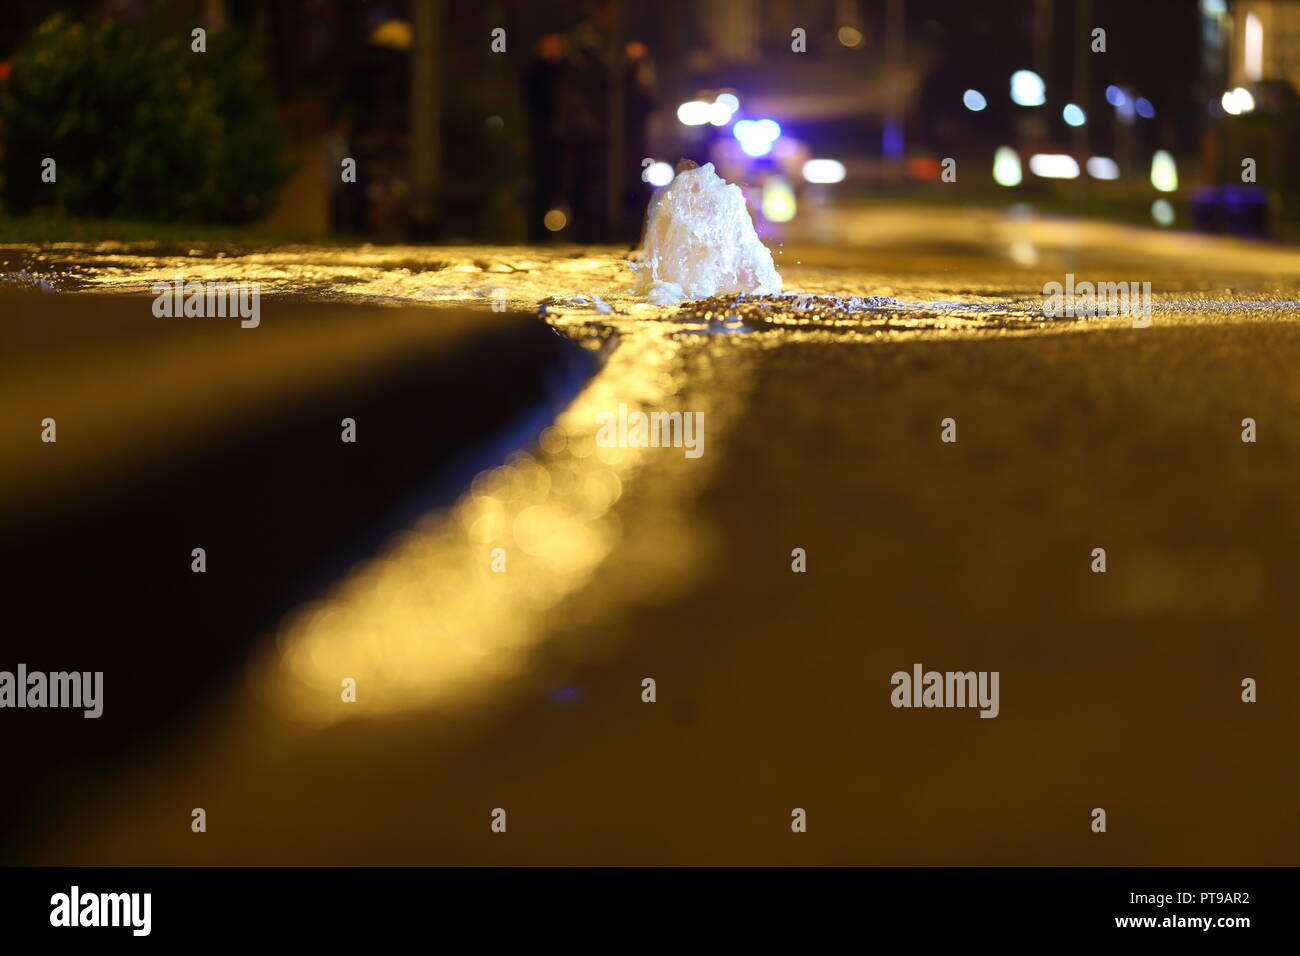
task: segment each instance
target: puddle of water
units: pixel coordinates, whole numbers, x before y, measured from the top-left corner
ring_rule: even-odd
[[[740,325],[753,329],[774,329],[850,331],[874,330],[897,331],[955,328],[1031,328],[1048,323],[1034,305],[939,302],[935,303],[910,303],[892,297],[795,294],[771,295],[748,295],[741,293],[684,303],[674,317],[679,321]]]

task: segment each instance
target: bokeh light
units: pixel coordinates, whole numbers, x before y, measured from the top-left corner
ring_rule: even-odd
[[[1118,165],[1115,160],[1107,157],[1093,156],[1086,161],[1086,170],[1092,178],[1100,180],[1114,180],[1119,178],[1120,172]]]
[[[672,166],[665,162],[659,161],[654,163],[647,168],[645,178],[648,183],[656,187],[662,187],[668,185],[674,179],[674,171]]]
[[[1039,106],[1045,104],[1045,85],[1043,79],[1035,72],[1028,70],[1018,70],[1011,76],[1011,99],[1017,104],[1023,106]]]
[[[1022,172],[1021,163],[1018,155],[1014,149],[1008,146],[1003,146],[998,148],[995,154],[993,169],[994,180],[1001,186],[1008,187],[1019,185],[1022,180]]]
[[[693,100],[680,105],[677,111],[677,117],[682,124],[690,126],[704,125],[710,121],[712,104],[699,100]]]
[[[796,200],[794,194],[787,181],[779,175],[768,177],[764,184],[761,205],[763,216],[770,221],[780,223],[789,221],[794,218],[796,210]]]
[[[1153,156],[1150,176],[1152,185],[1158,190],[1165,192],[1172,192],[1178,189],[1178,178],[1175,160],[1170,153],[1164,150],[1157,150]]]
[[[781,133],[781,128],[775,121],[768,119],[757,120],[741,120],[734,125],[733,134],[744,152],[751,157],[759,157],[768,154]]]
[[[811,159],[804,163],[801,174],[808,183],[839,183],[845,178],[846,171],[844,165],[837,160],[829,159]]]
[[[1071,156],[1067,154],[1035,154],[1030,157],[1029,166],[1032,173],[1041,178],[1071,179],[1079,177],[1079,167],[1077,161]]]
[[[837,34],[839,42],[845,47],[856,48],[862,45],[863,41],[863,34],[857,29],[850,26],[839,27]]]

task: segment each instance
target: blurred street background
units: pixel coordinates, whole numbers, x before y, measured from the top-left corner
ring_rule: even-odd
[[[1299,167],[1300,3],[1052,0],[730,0],[524,3],[18,2],[0,32],[0,510],[5,601],[0,666],[105,671],[105,714],[0,711],[0,739],[18,772],[0,797],[0,860],[31,864],[1296,864],[1300,655],[1293,637],[1300,459]],[[739,183],[790,294],[656,306],[635,295],[628,263],[647,206],[686,158]],[[1001,672],[1002,714],[891,708],[889,675],[912,666]],[[706,453],[595,445],[596,415],[616,407],[704,412]],[[1152,283],[1153,319],[1043,317],[1043,286],[1067,277]],[[155,316],[151,290],[175,279],[260,283],[262,322]],[[1241,678],[1259,680],[1259,703],[1241,703]],[[39,442],[44,417],[58,418],[58,443]],[[508,810],[509,834],[489,831],[493,808]],[[1090,573],[1093,548],[1109,551],[1107,574]],[[1112,821],[1104,836],[1088,829],[1099,805]],[[789,830],[794,807],[809,813],[806,835]],[[342,419],[357,421],[357,443],[339,442]],[[949,416],[960,440],[937,440]]]
[[[727,179],[745,185],[760,224],[816,220],[828,209],[862,197],[1036,208],[1249,236],[1293,236],[1300,217],[1300,187],[1283,174],[1297,164],[1300,7],[1287,0],[991,0],[975,9],[950,0],[665,0],[661,3],[581,0],[379,3],[106,0],[55,4],[14,0],[0,32],[5,211],[23,220],[3,227],[39,236],[44,218],[62,219],[58,238],[72,238],[75,219],[240,224],[299,235],[486,242],[555,241],[636,243],[649,191],[668,182],[678,160],[712,161]],[[29,172],[54,155],[66,164],[95,158],[36,190]],[[194,27],[206,29],[207,52],[191,52]],[[355,182],[340,176],[345,159],[355,160]],[[1243,157],[1257,168],[1243,180]],[[942,161],[956,160],[947,182]]]

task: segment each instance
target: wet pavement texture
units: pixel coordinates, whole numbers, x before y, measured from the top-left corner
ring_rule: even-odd
[[[1296,864],[1300,655],[1293,637],[1300,513],[1293,505],[1300,467],[1300,249],[1023,215],[887,207],[853,210],[770,236],[790,297],[728,297],[672,308],[635,301],[622,249],[486,248],[0,248],[0,273],[38,278],[23,300],[38,303],[53,289],[146,294],[154,281],[260,280],[265,326],[274,325],[276,295],[420,309],[435,323],[453,307],[531,312],[604,361],[569,404],[449,505],[413,520],[250,643],[245,662],[169,737],[59,793],[24,841],[22,859],[51,863]],[[1137,330],[1128,318],[1043,319],[1041,288],[1070,274],[1084,280],[1152,282],[1153,325]],[[891,708],[892,673],[924,669],[1000,671],[1001,711]],[[595,443],[597,416],[618,409],[704,413],[704,455],[689,459],[680,448],[603,448]],[[451,408],[438,407],[410,440],[435,442]],[[1259,703],[1240,702],[1242,678],[1259,680]],[[189,832],[194,806],[207,809],[209,833]],[[508,811],[508,834],[490,832],[493,808]],[[808,833],[790,832],[792,809],[808,811]],[[1108,833],[1090,832],[1094,807],[1107,809]],[[341,679],[356,679],[357,703],[340,702]],[[1107,549],[1107,573],[1090,572],[1095,547]],[[1258,442],[1240,441],[1245,417],[1258,422]],[[940,442],[943,419],[956,420],[957,442]],[[807,572],[790,571],[794,548],[807,551]],[[644,678],[656,680],[657,702],[642,702]],[[507,571],[492,570],[493,548],[505,549]]]

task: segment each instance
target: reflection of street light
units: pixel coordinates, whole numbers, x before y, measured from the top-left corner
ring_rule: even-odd
[[[1035,72],[1028,70],[1018,70],[1011,76],[1011,98],[1017,104],[1023,106],[1039,106],[1045,104],[1045,85],[1043,79]]]

